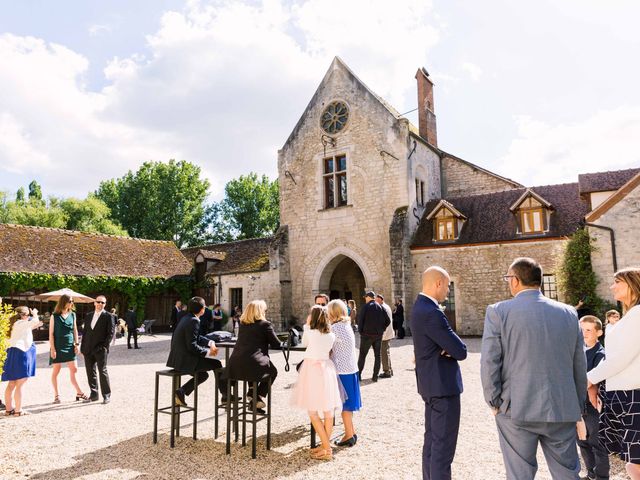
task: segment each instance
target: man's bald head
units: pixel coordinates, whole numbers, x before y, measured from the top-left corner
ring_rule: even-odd
[[[447,298],[449,291],[450,276],[442,267],[436,266],[431,266],[424,271],[422,275],[422,292],[427,295],[431,296],[439,302],[443,301]]]

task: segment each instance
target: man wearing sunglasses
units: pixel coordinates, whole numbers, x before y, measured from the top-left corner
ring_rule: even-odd
[[[103,404],[109,404],[111,393],[109,378],[107,370],[107,359],[110,345],[115,329],[115,317],[105,310],[106,300],[105,295],[99,295],[94,302],[94,311],[87,314],[85,318],[81,347],[81,352],[84,358],[88,381],[91,392],[89,401],[99,401],[98,382],[96,371],[96,365],[99,375],[100,388],[103,398]]]

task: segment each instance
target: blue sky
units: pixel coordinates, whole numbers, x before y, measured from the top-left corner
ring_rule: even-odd
[[[66,1],[0,0],[0,159],[0,190],[12,192],[36,178],[46,194],[83,197],[102,180],[120,176],[147,160],[187,159],[199,165],[212,184],[212,198],[220,198],[225,182],[251,170],[275,176],[277,154],[335,55],[339,55],[368,86],[403,112],[416,108],[415,70],[424,65],[436,83],[435,100],[440,147],[467,160],[528,185],[576,181],[578,173],[640,167],[640,66],[635,59],[640,51],[640,35],[634,22],[640,15],[638,2],[617,0],[509,1],[414,0],[382,1],[309,0],[305,1],[197,1],[159,0]]]

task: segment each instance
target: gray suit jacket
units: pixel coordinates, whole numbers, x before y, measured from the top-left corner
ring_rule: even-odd
[[[583,339],[575,309],[565,304],[548,299],[538,290],[525,290],[511,299],[487,307],[481,353],[481,376],[485,400],[490,406],[499,408],[502,413],[509,412],[513,420],[523,422],[571,422],[579,420],[586,393],[586,362]]]

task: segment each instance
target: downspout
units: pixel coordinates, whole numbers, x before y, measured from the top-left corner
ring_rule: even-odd
[[[613,228],[592,223],[585,222],[583,225],[596,228],[608,231],[610,235],[610,239],[612,255],[613,270],[614,274],[618,269],[617,264],[617,258],[615,240],[615,233]]]

